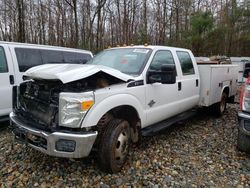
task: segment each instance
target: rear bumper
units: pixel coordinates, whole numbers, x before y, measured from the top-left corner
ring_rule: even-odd
[[[248,136],[250,136],[250,114],[243,112],[239,112],[238,114],[239,126],[239,130],[243,133]]]
[[[59,132],[47,132],[31,127],[27,125],[23,122],[19,120],[17,116],[12,112],[10,115],[10,120],[14,135],[16,139],[24,143],[37,150],[49,155],[58,157],[75,158],[80,158],[88,156],[92,148],[97,136],[97,132],[95,131],[91,132],[87,132],[83,134]]]

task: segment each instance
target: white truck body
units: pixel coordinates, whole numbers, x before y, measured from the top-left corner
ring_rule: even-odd
[[[169,120],[168,125],[174,122],[176,117],[199,106],[207,106],[216,105],[219,113],[224,113],[226,100],[236,94],[237,66],[227,65],[202,65],[198,66],[191,51],[187,49],[161,46],[129,46],[118,48],[108,49],[93,58],[87,65],[43,65],[29,69],[25,74],[30,80],[15,88],[13,112],[10,114],[11,122],[16,138],[34,138],[26,135],[31,135],[35,136],[35,141],[27,139],[23,140],[30,146],[49,155],[63,157],[78,158],[88,156],[93,146],[98,148],[101,163],[111,172],[119,171],[126,158],[129,140],[136,142],[142,130],[154,128]]]
[[[0,101],[0,120],[6,120],[8,116],[12,109],[12,89],[13,85],[19,85],[23,80],[23,74],[27,69],[36,65],[48,63],[46,62],[51,61],[59,61],[58,59],[66,60],[71,61],[78,60],[85,57],[82,56],[86,55],[87,61],[93,57],[92,52],[84,50],[74,49],[52,46],[42,45],[28,44],[22,43],[6,42],[0,41]],[[66,63],[62,61],[57,63]],[[38,59],[41,63],[37,61]]]
[[[225,87],[229,87],[229,96],[235,96],[237,91],[237,79],[236,79],[238,75],[238,66],[236,65],[222,64],[224,65],[198,65],[198,67],[200,75],[201,84],[199,105],[208,107],[220,101],[222,93],[223,92]]]

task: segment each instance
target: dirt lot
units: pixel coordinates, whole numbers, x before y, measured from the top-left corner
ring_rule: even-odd
[[[184,122],[177,124],[155,136],[143,138],[141,145],[131,149],[129,158],[127,163],[121,172],[117,174],[108,174],[101,171],[96,163],[94,152],[90,157],[79,160],[73,160],[51,157],[34,150],[13,142],[12,134],[6,129],[0,131],[0,187],[67,187],[115,187],[119,186],[128,187],[191,187],[250,187],[250,158],[244,153],[239,152],[236,148],[237,130],[238,123],[237,120],[237,104],[228,105],[226,114],[220,118],[216,118],[204,112]]]

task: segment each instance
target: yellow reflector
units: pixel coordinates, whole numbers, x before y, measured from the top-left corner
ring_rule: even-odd
[[[81,103],[81,110],[87,110],[93,106],[94,102],[95,101],[85,101]]]

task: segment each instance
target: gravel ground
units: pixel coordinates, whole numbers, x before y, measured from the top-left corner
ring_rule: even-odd
[[[155,136],[143,138],[141,144],[131,149],[130,155],[128,161],[122,171],[117,174],[108,174],[101,171],[96,163],[94,154],[87,158],[78,160],[74,160],[50,157],[32,149],[19,144],[13,143],[13,138],[11,134],[7,129],[0,131],[0,187],[106,187],[115,187],[119,186],[124,187],[227,187],[250,187],[250,158],[244,153],[239,152],[236,148],[237,130],[238,123],[237,120],[237,104],[228,105],[227,111],[224,116],[220,118],[216,118],[204,112],[188,120],[173,126]]]

